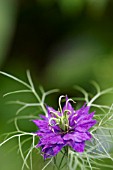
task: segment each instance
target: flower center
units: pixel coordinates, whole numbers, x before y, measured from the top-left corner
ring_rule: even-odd
[[[58,125],[63,132],[68,132],[69,130],[69,118],[68,120],[69,116],[68,114],[70,111],[69,110],[65,110],[62,114],[61,112],[61,116],[57,115],[55,114],[57,113],[52,112],[55,117],[50,118],[49,120],[49,124],[50,126],[54,126]]]

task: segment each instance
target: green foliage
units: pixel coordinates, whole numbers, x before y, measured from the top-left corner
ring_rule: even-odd
[[[83,8],[85,1],[83,0],[60,0],[59,3],[60,6],[62,11],[66,14],[71,15],[81,12],[81,11]]]
[[[16,10],[17,10],[16,5],[16,1],[12,0],[8,0],[8,1],[1,0],[0,3],[0,66],[4,60],[9,49],[9,46],[13,32],[15,26]]]
[[[64,147],[64,151],[61,152],[60,158],[59,154],[56,158],[51,158],[45,165],[42,169],[43,170],[51,164],[53,164],[53,167],[57,168],[59,170],[65,168],[65,166],[69,168],[69,170],[76,169],[78,168],[82,170],[82,169],[86,170],[87,169],[93,170],[94,169],[99,169],[102,167],[112,168],[112,165],[106,164],[102,164],[101,160],[105,159],[109,159],[113,161],[112,153],[109,151],[111,151],[112,137],[113,131],[112,133],[113,128],[112,124],[113,118],[113,105],[110,106],[106,105],[100,105],[95,102],[98,98],[107,93],[113,93],[113,88],[111,88],[101,91],[100,88],[97,83],[93,82],[92,83],[96,90],[96,94],[90,99],[88,93],[82,88],[78,86],[75,86],[76,89],[82,92],[83,96],[83,98],[78,98],[78,100],[82,100],[86,101],[87,105],[91,107],[98,108],[100,111],[100,113],[97,112],[95,115],[95,119],[98,120],[98,124],[92,128],[91,133],[93,137],[91,141],[90,142],[86,142],[86,146],[85,151],[81,154],[75,152],[69,148],[68,149],[68,155],[69,156],[65,155],[65,149]],[[16,131],[5,134],[5,139],[0,144],[0,146],[2,146],[9,141],[14,138],[18,138],[18,151],[20,154],[23,161],[22,170],[24,170],[25,167],[30,169],[33,170],[33,153],[35,149],[38,153],[40,153],[39,149],[36,148],[36,137],[37,135],[35,133],[27,132],[21,129],[20,125],[18,123],[19,120],[25,119],[29,120],[38,118],[38,116],[30,115],[26,115],[28,116],[16,116],[14,120]],[[44,106],[46,96],[47,96],[52,93],[57,92],[58,92],[58,89],[52,90],[45,92],[43,88],[41,86],[40,88],[41,94],[42,92],[42,97],[39,96],[36,91],[29,72],[28,70],[27,73],[28,83],[25,82],[11,75],[4,72],[0,72],[2,74],[18,82],[19,83],[24,85],[27,89],[23,90],[19,90],[7,93],[7,94],[3,95],[6,96],[18,93],[33,93],[36,98],[38,102],[36,103],[29,103],[21,101],[11,102],[9,103],[15,103],[20,105],[21,106],[17,112],[16,111],[16,115],[20,114],[22,110],[26,109],[28,107],[41,107],[43,112],[46,114],[45,104]],[[30,143],[27,148],[27,151],[24,147],[29,140],[31,142]],[[57,160],[57,157],[59,157],[58,159],[60,159],[60,164]],[[66,160],[63,158],[67,157]]]

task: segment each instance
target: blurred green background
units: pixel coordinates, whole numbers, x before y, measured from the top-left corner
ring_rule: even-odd
[[[72,97],[76,97],[78,94],[73,87],[75,85],[79,85],[91,92],[89,82],[94,79],[103,88],[113,87],[113,0],[0,0],[0,69],[16,76],[26,81],[26,77],[25,73],[28,68],[31,72],[32,76],[37,89],[40,84],[47,90],[54,88],[58,88],[61,89],[60,94],[67,94]],[[6,123],[11,119],[15,117],[15,113],[18,107],[15,105],[7,105],[6,102],[12,100],[23,99],[31,102],[35,99],[30,95],[15,95],[3,98],[3,94],[10,91],[21,89],[24,87],[0,74],[0,133],[3,134],[3,133],[13,131],[14,127],[13,123]],[[0,170],[21,170],[22,161],[19,155],[17,155],[17,147],[14,151],[13,149],[17,144],[17,139],[11,141],[0,149]],[[39,170],[44,166],[44,162],[41,156],[34,152],[34,170]],[[21,125],[22,129],[32,132],[37,130],[31,121],[25,120]],[[48,96],[48,104],[57,107],[55,104],[59,94]],[[113,101],[113,95],[104,97],[101,103],[110,105]],[[27,109],[23,114],[31,114],[38,115],[38,110],[34,109]]]

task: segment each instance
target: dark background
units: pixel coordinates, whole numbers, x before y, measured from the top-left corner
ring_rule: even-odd
[[[60,94],[67,94],[72,97],[76,97],[78,94],[73,87],[75,85],[79,85],[91,92],[90,80],[94,80],[103,88],[113,87],[113,0],[31,0],[1,0],[0,3],[0,69],[16,76],[26,81],[26,71],[28,68],[31,72],[34,83],[37,89],[39,85],[43,86],[45,90],[56,88],[60,88],[60,93],[53,96],[48,99],[49,104],[54,105],[57,109],[56,100]],[[3,94],[10,91],[17,90],[24,87],[17,83],[1,75],[0,78],[0,128],[1,133],[14,130],[14,125],[6,123],[8,120],[14,117],[18,106],[10,105],[6,105],[6,101],[23,97],[16,95],[11,97],[3,98]],[[15,153],[18,150],[10,151],[17,143],[16,139],[3,146],[0,153],[1,170],[15,169],[20,170],[22,159]],[[34,169],[42,169],[44,163],[41,157],[35,156],[34,160],[37,162]],[[106,104],[111,104],[113,100],[113,96],[111,95],[100,101]],[[27,120],[23,127],[29,131],[37,129],[30,123],[28,125]],[[25,99],[32,101],[32,96],[24,96]],[[26,113],[30,113],[32,111],[27,109]],[[36,112],[34,108],[33,113]]]

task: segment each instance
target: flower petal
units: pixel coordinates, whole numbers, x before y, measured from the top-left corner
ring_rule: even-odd
[[[41,118],[45,120],[48,121],[48,118],[45,116],[41,114],[39,115],[40,117]]]
[[[44,127],[48,126],[48,122],[44,120],[33,120],[34,123],[40,128],[46,126]]]
[[[51,136],[47,135],[49,136],[44,135],[46,136],[42,138],[40,140],[40,143],[41,141],[40,145],[45,145],[58,144],[64,144],[64,142],[61,136],[60,135],[56,135],[53,133],[55,135]]]
[[[85,142],[81,142],[79,143],[75,142],[71,142],[70,145],[73,149],[74,150],[78,152],[84,152],[85,144]]]
[[[44,146],[46,147],[42,148],[42,152],[44,152],[43,156],[45,160],[46,159],[49,158],[56,155],[56,153],[57,155],[59,151],[60,153],[60,151],[63,147],[65,145],[61,145],[57,144],[59,145],[54,145],[48,146],[50,145],[46,145]]]
[[[40,129],[40,131],[45,132],[50,132],[50,128],[47,121],[43,120],[33,120],[33,121]]]
[[[69,110],[70,112],[68,113],[69,115],[71,111],[71,115],[73,113],[74,109],[68,100],[68,97],[66,95],[66,103],[63,108],[63,112],[64,114],[65,110]]]
[[[83,108],[81,108],[76,111],[77,117],[78,118],[82,116],[83,115],[85,115],[89,113],[89,111],[90,107],[85,105],[83,106],[81,107]]]
[[[83,107],[76,111],[74,111],[72,115],[70,115],[69,119],[69,123],[71,127],[76,125],[77,122],[77,124],[82,122],[83,120],[86,121],[84,120],[88,121],[90,118],[91,120],[94,114],[94,112],[90,114],[87,112],[89,112],[89,108],[91,107],[87,106],[84,105]]]
[[[61,145],[57,145],[53,148],[54,156],[59,152],[60,152],[60,150],[65,146],[63,145],[59,144]]]
[[[56,135],[52,132],[48,132],[44,133],[45,132],[38,131],[36,134],[40,137],[46,138],[55,136]]]
[[[78,125],[78,123],[81,124],[82,124],[89,121],[90,119],[91,121],[93,117],[95,112],[93,112],[89,114],[82,115],[76,120]]]
[[[72,133],[69,134],[69,133],[64,136],[63,139],[66,140],[71,140],[75,142],[81,142],[86,140],[90,140],[91,138],[91,137],[90,133],[86,132],[88,133],[77,132],[73,132],[75,133],[70,134]]]
[[[76,130],[80,132],[84,132],[88,131],[91,127],[95,125],[97,122],[96,120],[92,120],[86,123],[82,124],[81,124],[74,128],[76,129]]]
[[[34,120],[33,122],[37,125],[39,129],[36,133],[40,138],[39,142],[37,146],[37,147],[41,147],[44,159],[46,159],[56,155],[64,146],[68,145],[72,147],[76,152],[82,152],[84,151],[85,143],[86,140],[90,140],[92,136],[91,135],[88,131],[91,127],[97,123],[97,121],[93,119],[94,112],[93,112],[89,114],[89,111],[90,107],[85,104],[83,107],[76,111],[74,109],[70,103],[68,98],[66,95],[66,102],[63,108],[63,109],[62,113],[53,109],[52,107],[47,106],[47,110],[48,116],[40,115],[41,119],[42,120]],[[66,128],[62,128],[62,126],[66,126]],[[64,129],[68,129],[68,131],[62,130]],[[58,121],[61,119],[63,121]],[[67,109],[67,112],[64,112],[66,111]],[[62,116],[61,118],[59,117]]]
[[[55,113],[59,115],[60,116],[62,114],[51,107],[50,106],[46,106],[48,114],[48,118],[55,117],[57,117],[53,114],[51,113]]]
[[[47,148],[43,150],[44,154],[43,155],[44,159],[50,158],[55,155],[54,154],[52,147],[48,147],[50,148]]]

